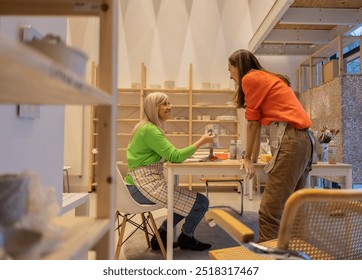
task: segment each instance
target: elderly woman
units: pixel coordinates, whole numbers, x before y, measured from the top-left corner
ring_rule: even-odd
[[[160,91],[147,95],[144,101],[144,119],[136,125],[133,131],[133,135],[127,147],[127,159],[129,172],[125,179],[125,181],[131,194],[136,201],[141,204],[159,204],[167,208],[167,183],[163,173],[163,161],[178,162],[182,162],[196,152],[203,144],[213,142],[214,135],[205,134],[193,144],[182,149],[178,149],[173,146],[166,137],[163,129],[165,121],[170,118],[171,106],[168,96]],[[174,226],[184,219],[186,220],[182,227],[182,231],[178,239],[178,243],[174,243],[174,246],[180,246],[181,249],[187,249],[198,251],[209,249],[212,245],[201,242],[194,237],[194,231],[208,209],[209,201],[204,195],[178,187],[174,188]],[[167,219],[160,225],[159,232],[163,243],[166,247],[167,233]],[[160,249],[155,236],[151,241],[151,246],[153,250]]]

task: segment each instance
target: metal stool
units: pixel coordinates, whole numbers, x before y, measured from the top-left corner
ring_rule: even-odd
[[[241,201],[241,205],[240,212],[228,205],[223,205],[211,206],[208,208],[213,208],[218,207],[216,208],[223,207],[228,208],[241,215],[243,214],[243,195],[244,197],[243,179],[239,178],[231,177],[214,177],[210,178],[206,177],[203,177],[199,179],[204,182],[205,182],[206,186],[206,196],[208,199],[208,194],[209,182],[217,182],[215,183],[222,182],[235,182],[239,184],[240,186]]]
[[[69,172],[68,172],[71,168],[71,166],[63,166],[63,175],[67,176],[66,177],[67,184],[68,194],[70,191],[69,176]],[[63,177],[63,192],[65,192],[65,182]]]

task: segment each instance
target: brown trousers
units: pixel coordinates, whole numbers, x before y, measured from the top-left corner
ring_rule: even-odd
[[[261,242],[277,238],[281,217],[285,203],[289,196],[295,191],[305,187],[311,164],[311,158],[312,146],[306,130],[299,130],[287,125],[276,160],[274,167],[268,175],[268,179],[265,188],[259,210],[259,238],[258,242]]]

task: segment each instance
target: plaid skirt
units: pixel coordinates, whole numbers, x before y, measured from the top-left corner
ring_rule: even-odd
[[[160,163],[155,163],[148,166],[144,166],[138,167],[129,173],[132,177],[136,186],[143,195],[151,201],[157,204],[167,207],[167,191],[168,187],[163,171],[163,163],[159,162]],[[195,202],[196,198],[196,193],[189,190],[181,188],[177,186],[174,189],[174,206],[173,211],[178,214],[185,217],[189,214]]]

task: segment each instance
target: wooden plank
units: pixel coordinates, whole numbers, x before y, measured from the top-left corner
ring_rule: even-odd
[[[62,227],[61,234],[61,240],[57,249],[43,257],[43,259],[50,260],[56,260],[79,259],[86,257],[88,252],[105,234],[110,227],[110,220],[106,219],[100,219],[81,217],[77,217],[75,218],[66,218],[68,219],[60,218],[55,220],[54,223]]]
[[[112,100],[109,94],[94,87],[87,83],[82,77],[78,76],[71,71],[59,65],[46,56],[20,43],[14,42],[1,35],[0,46],[0,64],[8,67],[0,67],[0,90],[1,94],[0,99],[0,104],[12,104],[16,103],[25,104],[111,104]]]
[[[0,0],[0,14],[5,15],[48,15],[46,16],[55,15],[75,15],[94,16],[98,16],[102,10],[102,9],[106,9],[106,5],[102,4],[105,1],[97,0],[59,0],[55,1],[45,0],[37,0],[33,1],[29,0]]]
[[[114,216],[115,202],[115,189],[116,149],[116,117],[117,109],[117,63],[118,59],[117,55],[118,51],[118,1],[114,0],[102,0],[108,5],[109,9],[100,15],[100,40],[99,87],[103,90],[111,94],[113,99],[112,106],[98,106],[97,110],[99,122],[99,134],[103,137],[99,137],[97,175],[97,218],[111,218]],[[114,230],[110,230],[100,241],[96,246],[97,259],[110,259],[114,258]]]

